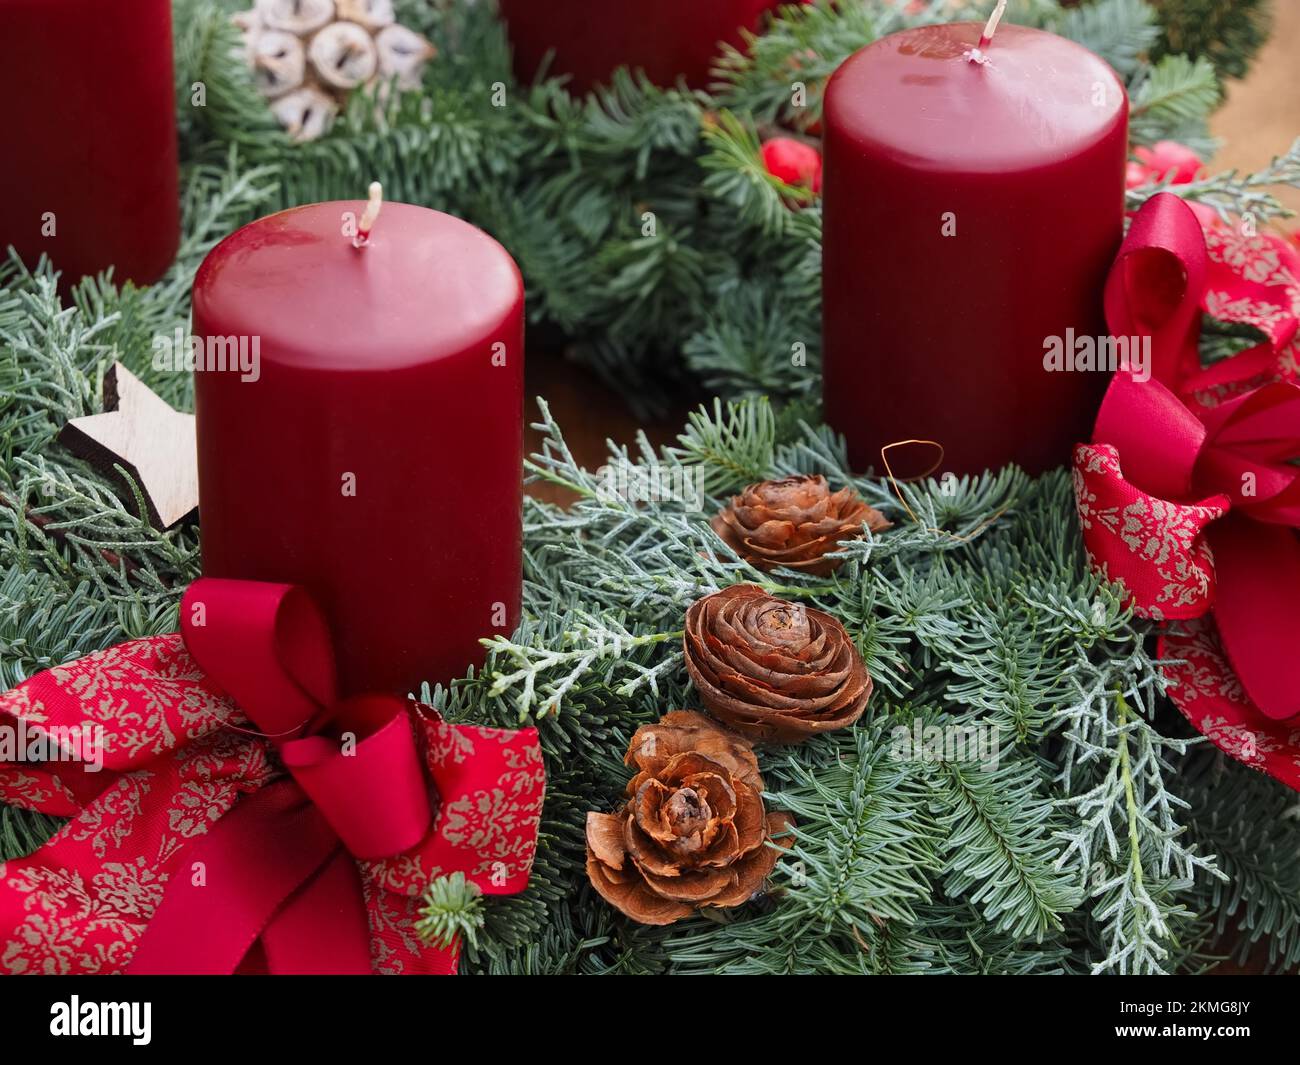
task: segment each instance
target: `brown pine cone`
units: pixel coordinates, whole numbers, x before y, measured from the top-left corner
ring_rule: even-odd
[[[727,725],[754,741],[795,743],[815,734],[851,725],[862,715],[874,685],[863,660],[842,624],[829,614],[772,597],[756,586],[742,583],[694,602],[686,614],[684,645],[686,667],[707,710]]]
[[[741,557],[764,572],[782,566],[820,576],[828,575],[845,560],[824,558],[843,541],[862,537],[864,524],[875,533],[892,525],[879,511],[865,503],[851,486],[832,493],[825,478],[819,475],[793,477],[750,485],[738,495],[712,521],[713,530]]]
[[[766,842],[791,824],[786,813],[765,813],[762,797],[763,784],[751,746],[700,713],[675,710],[656,723],[636,730],[624,761],[639,770],[627,786],[628,800],[617,813],[587,812],[587,874],[598,893],[624,914],[643,925],[667,925],[692,914],[700,907],[735,907],[751,899],[774,867],[780,853]],[[788,836],[778,844],[789,847]]]

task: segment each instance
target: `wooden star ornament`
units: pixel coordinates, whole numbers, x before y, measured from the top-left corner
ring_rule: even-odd
[[[194,415],[175,410],[117,361],[104,377],[103,413],[71,419],[59,433],[59,442],[120,486],[125,503],[134,510],[135,495],[115,465],[128,471],[144,496],[150,522],[157,528],[170,529],[195,511],[198,505],[197,453]]]

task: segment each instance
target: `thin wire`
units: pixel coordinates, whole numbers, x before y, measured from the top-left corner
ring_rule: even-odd
[[[895,475],[889,462],[887,453],[894,448],[917,444],[928,445],[938,449],[938,456],[933,464],[924,471],[908,478],[901,478],[903,483],[912,483],[927,478],[942,464],[945,453],[943,445],[937,441],[926,439],[908,439],[887,444],[881,447],[880,454],[891,488],[913,523],[923,524],[906,499],[899,486],[899,479]],[[1004,506],[976,526],[971,532],[963,536],[932,526],[922,526],[926,531],[962,543],[966,543],[974,539],[986,528],[995,522],[1007,511],[1008,507]]]
[[[225,721],[221,724],[226,729],[254,737],[272,740],[300,733],[305,725],[300,725],[280,733],[268,733],[242,727],[229,721]]]

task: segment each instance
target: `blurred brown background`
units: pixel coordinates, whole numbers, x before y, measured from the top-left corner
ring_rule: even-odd
[[[1213,162],[1216,169],[1237,168],[1245,172],[1256,170],[1287,149],[1300,134],[1300,15],[1300,0],[1274,0],[1274,25],[1272,35],[1245,81],[1230,83],[1226,102],[1213,117],[1210,129],[1225,143]],[[1300,190],[1285,189],[1278,195],[1291,209],[1300,212]],[[1300,219],[1290,219],[1285,224],[1290,231],[1300,227]]]
[[[1212,165],[1215,170],[1235,168],[1247,173],[1255,171],[1289,148],[1300,132],[1300,0],[1274,0],[1274,30],[1269,42],[1256,60],[1247,79],[1229,83],[1227,101],[1214,116],[1210,129],[1224,144]],[[528,422],[536,421],[535,395],[546,397],[577,459],[594,469],[602,464],[606,455],[605,440],[609,437],[620,443],[631,443],[638,429],[643,427],[655,443],[671,443],[684,421],[688,405],[651,424],[636,421],[618,395],[600,384],[583,368],[566,361],[560,352],[533,346],[528,351],[527,393],[529,397]],[[533,485],[531,494],[558,502],[568,499],[562,491],[546,485]],[[1278,197],[1300,213],[1300,190],[1284,189]],[[529,455],[540,447],[540,434],[530,429],[525,442]],[[1300,217],[1283,223],[1289,231],[1300,227]]]

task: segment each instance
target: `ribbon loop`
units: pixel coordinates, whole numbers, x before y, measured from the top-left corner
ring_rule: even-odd
[[[1183,377],[1199,369],[1196,347],[1200,316],[1198,305],[1206,283],[1207,253],[1198,219],[1183,200],[1172,193],[1160,193],[1150,198],[1134,218],[1106,282],[1104,302],[1107,323],[1114,337],[1149,336],[1152,350],[1152,377],[1177,391]]]
[[[1203,660],[1228,661],[1233,669],[1222,685],[1239,684],[1253,703],[1254,712],[1271,722],[1300,721],[1300,540],[1300,390],[1295,381],[1297,318],[1300,313],[1300,255],[1283,241],[1267,236],[1245,237],[1211,222],[1204,232],[1194,212],[1178,197],[1164,192],[1153,197],[1137,213],[1106,283],[1107,321],[1113,333],[1146,337],[1152,347],[1152,376],[1141,382],[1130,372],[1116,373],[1096,419],[1092,444],[1076,447],[1074,473],[1077,505],[1088,557],[1113,580],[1122,580],[1136,613],[1165,620],[1198,618],[1213,608],[1214,622],[1196,631],[1214,634],[1218,649]],[[1202,369],[1198,341],[1201,310],[1258,327],[1266,341]]]
[[[182,634],[134,641],[43,672],[0,698],[0,717],[108,725],[104,773],[55,778],[0,764],[0,796],[33,808],[75,815],[79,820],[32,855],[8,863],[0,887],[0,957],[11,971],[214,973],[262,970],[292,973],[455,972],[457,948],[422,945],[411,926],[431,878],[459,872],[488,894],[524,891],[534,858],[545,783],[537,731],[448,724],[432,709],[380,693],[336,702],[332,650],[324,618],[304,590],[286,585],[202,578],[186,591],[181,606]],[[67,881],[78,889],[48,893],[48,885]],[[240,712],[264,732],[237,726]]]
[[[1150,494],[1163,498],[1185,498],[1191,493],[1195,469],[1206,439],[1206,428],[1171,389],[1155,378],[1141,383],[1129,372],[1117,372],[1107,390],[1095,423],[1093,440],[1113,446],[1122,455],[1127,477]]]
[[[366,694],[335,704],[335,675],[329,633],[323,614],[304,590],[291,585],[205,578],[192,583],[182,600],[182,629],[187,645],[206,671],[229,690],[248,717],[267,731],[288,770],[356,859],[390,858],[416,845],[427,831],[431,817],[428,786],[403,698]]]
[[[318,735],[290,741],[281,747],[281,758],[297,783],[316,805],[352,855],[360,860],[392,857],[417,845],[427,832],[432,816],[428,786],[420,760],[405,700],[387,696],[357,696],[347,702],[368,704],[361,714],[370,716],[378,709],[387,715],[388,721],[364,739],[343,735],[340,740]]]
[[[210,678],[227,691],[250,719],[273,739],[307,728],[335,703],[336,683],[332,649],[324,617],[305,590],[292,585],[201,577],[188,587],[181,602],[181,628],[187,648]]]

